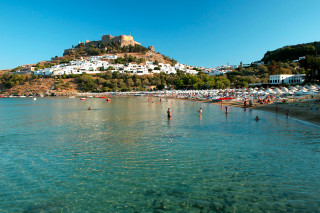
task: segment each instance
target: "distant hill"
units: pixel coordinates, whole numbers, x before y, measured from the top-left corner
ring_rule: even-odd
[[[265,63],[268,63],[273,60],[283,62],[295,60],[299,59],[299,57],[310,55],[314,56],[320,54],[320,42],[311,42],[313,43],[308,43],[295,45],[285,46],[281,48],[277,49],[273,51],[267,51],[264,56],[261,60]]]

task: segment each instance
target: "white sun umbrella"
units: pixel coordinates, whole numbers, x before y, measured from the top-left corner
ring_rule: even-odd
[[[270,88],[269,88],[265,91],[268,93],[274,94],[275,92]]]
[[[316,89],[318,88],[313,85],[312,84],[309,88],[313,90]]]
[[[299,90],[300,89],[298,89],[294,87],[290,87],[290,91],[295,92]]]
[[[304,95],[305,93],[305,91],[301,90],[297,90],[299,91],[295,91],[294,94],[297,95]]]
[[[288,90],[290,91],[288,91],[283,94],[288,95],[293,95],[294,93],[295,92]]]
[[[285,93],[278,88],[275,88],[274,91],[276,94],[280,94]]]
[[[289,89],[285,87],[282,87],[281,90],[282,91],[285,93],[289,91]]]

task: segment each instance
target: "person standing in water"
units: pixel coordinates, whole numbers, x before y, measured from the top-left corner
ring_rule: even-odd
[[[172,113],[170,108],[168,108],[167,112],[168,118],[171,118],[171,113]]]
[[[198,112],[200,113],[201,116],[202,114],[202,108],[200,108]]]

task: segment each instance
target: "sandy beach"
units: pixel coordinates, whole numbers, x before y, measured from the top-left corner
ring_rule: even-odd
[[[320,99],[312,99],[314,100],[302,101],[298,100],[294,100],[288,103],[282,104],[258,104],[255,100],[253,106],[249,107],[244,107],[243,102],[237,101],[224,101],[223,104],[225,106],[235,107],[248,108],[254,108],[254,109],[267,111],[284,115],[287,115],[287,111],[288,113],[288,118],[292,117],[301,120],[309,122],[320,126]],[[214,103],[210,102],[213,104],[221,105],[221,102],[216,102]]]

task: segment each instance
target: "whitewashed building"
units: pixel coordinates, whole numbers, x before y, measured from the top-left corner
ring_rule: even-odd
[[[127,73],[142,75],[144,75],[149,74],[146,65],[141,65],[129,63],[129,65],[125,67],[124,66],[124,71]]]
[[[101,57],[105,59],[114,60],[118,58],[118,56],[116,55],[104,55]]]
[[[304,82],[306,74],[299,74],[295,75],[291,74],[281,74],[279,75],[270,75],[269,78],[269,83],[272,84],[300,84]]]
[[[176,74],[176,71],[174,67],[173,68],[170,64],[166,64],[160,63],[159,62],[160,72],[163,72],[167,74],[172,74],[170,73]]]
[[[187,69],[186,72],[186,74],[190,74],[197,75],[198,73],[198,71],[192,69],[191,71],[191,69]]]
[[[186,65],[178,63],[176,63],[174,67],[175,69],[179,69],[180,70],[185,71],[186,67]]]

